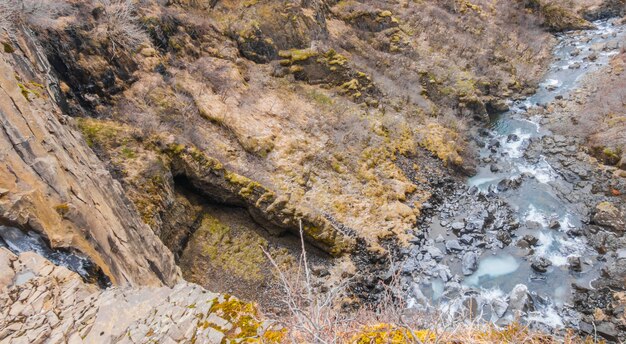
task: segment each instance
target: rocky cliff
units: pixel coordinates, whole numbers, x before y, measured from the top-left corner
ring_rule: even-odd
[[[115,285],[171,285],[178,281],[180,274],[173,257],[147,225],[143,223],[118,182],[114,180],[86,143],[69,118],[59,108],[59,84],[33,34],[27,29],[11,36],[11,40],[4,43],[4,50],[0,55],[0,112],[2,130],[0,134],[1,158],[0,169],[0,223],[38,232],[46,238],[52,247],[79,251],[91,259]]]

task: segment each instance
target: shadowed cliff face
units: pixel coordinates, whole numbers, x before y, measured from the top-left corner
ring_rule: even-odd
[[[0,148],[1,161],[0,166],[0,223],[38,232],[45,237],[53,248],[71,248],[84,254],[106,274],[115,285],[171,285],[179,279],[179,272],[170,253],[148,227],[143,223],[118,182],[114,180],[72,125],[72,120],[64,116],[57,104],[58,80],[50,73],[51,69],[31,33],[15,32],[8,43],[13,51],[0,53]]]

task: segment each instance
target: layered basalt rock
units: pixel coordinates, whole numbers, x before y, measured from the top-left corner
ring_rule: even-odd
[[[59,81],[49,73],[51,68],[30,33],[12,35],[10,43],[16,51],[0,54],[0,114],[2,118],[0,137],[2,160],[0,167],[0,186],[2,193],[0,200],[0,222],[28,230],[33,230],[45,236],[52,247],[70,248],[81,252],[90,258],[117,285],[173,285],[181,276],[171,255],[150,229],[143,223],[118,182],[114,180],[77,131],[70,124],[72,120],[64,116],[57,104]]]

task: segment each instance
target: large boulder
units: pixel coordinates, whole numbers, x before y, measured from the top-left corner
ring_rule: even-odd
[[[592,223],[596,225],[601,226],[611,231],[619,234],[623,234],[626,229],[626,214],[615,206],[615,205],[609,202],[600,202],[596,207],[593,212],[592,217]]]

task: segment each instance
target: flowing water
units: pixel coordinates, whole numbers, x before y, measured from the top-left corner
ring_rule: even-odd
[[[453,316],[463,309],[473,308],[473,312],[495,322],[505,323],[512,320],[511,305],[526,292],[534,302],[532,306],[524,308],[525,320],[530,323],[540,323],[547,327],[576,326],[576,314],[567,306],[570,300],[572,283],[587,285],[598,276],[599,264],[596,252],[590,249],[580,231],[584,223],[584,217],[576,206],[561,198],[556,189],[568,183],[554,170],[543,156],[527,156],[526,150],[531,140],[551,133],[539,126],[539,119],[527,115],[529,109],[546,104],[576,88],[580,79],[588,73],[607,63],[619,51],[606,48],[607,43],[625,39],[625,27],[615,26],[608,21],[596,22],[597,30],[566,33],[558,37],[559,42],[554,51],[554,61],[535,94],[526,99],[511,102],[509,111],[493,119],[490,128],[484,132],[485,146],[478,152],[482,162],[476,175],[467,181],[470,192],[479,196],[466,198],[466,203],[485,198],[486,202],[497,198],[504,201],[512,216],[509,221],[515,233],[509,245],[498,245],[495,240],[490,241],[488,231],[482,236],[461,235],[457,230],[466,230],[476,217],[471,212],[461,213],[454,207],[435,218],[430,226],[427,241],[433,248],[423,249],[418,257],[436,257],[438,251],[448,253],[422,269],[431,278],[417,278],[413,292],[412,306],[418,306],[428,299],[428,307],[436,306],[446,314]],[[525,237],[534,242],[531,246],[518,244]],[[466,245],[455,249],[458,239],[465,240]],[[580,262],[580,269],[571,269],[572,262]],[[543,267],[533,269],[532,262],[540,262]],[[471,268],[468,273],[463,273],[465,266]]]
[[[106,276],[86,257],[78,253],[64,250],[59,250],[51,249],[44,239],[38,234],[32,231],[24,232],[19,229],[0,225],[0,247],[5,247],[16,254],[29,251],[35,252],[56,265],[63,266],[79,274],[85,281],[99,284],[100,286],[105,287],[109,286],[110,282]],[[17,277],[16,283],[23,283],[25,278],[35,277],[23,275]]]

